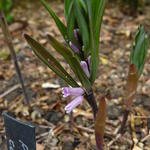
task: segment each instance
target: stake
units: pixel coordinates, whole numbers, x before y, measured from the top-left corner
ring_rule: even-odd
[[[0,22],[3,34],[4,34],[5,40],[7,44],[10,51],[11,56],[14,62],[14,67],[15,65],[16,72],[18,76],[18,78],[20,82],[24,96],[25,100],[25,103],[29,104],[29,101],[28,96],[26,92],[23,79],[21,73],[21,71],[20,71],[17,59],[13,45],[11,35],[9,31],[7,23],[5,19],[5,17],[3,13],[4,12],[0,12]]]

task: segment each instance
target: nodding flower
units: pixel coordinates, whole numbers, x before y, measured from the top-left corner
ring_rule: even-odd
[[[66,105],[65,109],[67,113],[68,113],[72,112],[74,108],[75,108],[80,104],[83,102],[84,96],[83,97],[84,93],[84,90],[81,88],[76,87],[78,88],[67,87],[63,87],[65,88],[62,88],[63,97],[72,96],[74,97],[75,95],[75,97],[70,103]]]
[[[68,113],[72,112],[72,110],[78,106],[78,105],[82,103],[83,100],[83,96],[79,96],[77,97],[68,104],[65,108],[66,112]]]

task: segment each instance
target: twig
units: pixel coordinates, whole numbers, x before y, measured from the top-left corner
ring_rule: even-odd
[[[142,139],[141,141],[142,143],[149,139],[150,137],[150,131],[149,134]]]
[[[146,119],[150,118],[150,116],[134,116],[134,118],[145,119]]]
[[[121,134],[119,134],[115,137],[117,138],[115,138],[108,143],[107,145],[109,148],[112,144],[113,146],[113,143],[117,141],[121,136]]]
[[[20,84],[18,84],[14,86],[9,89],[2,94],[0,95],[0,99],[4,98],[5,97],[9,94],[14,91],[20,87]]]
[[[0,14],[0,22],[2,29],[2,31],[5,37],[5,39],[9,48],[11,56],[13,59],[16,70],[16,72],[18,76],[22,89],[24,95],[25,101],[28,105],[29,103],[29,99],[25,89],[24,83],[19,67],[17,60],[17,59],[14,49],[11,36],[9,31],[8,26],[3,13],[1,11]]]
[[[94,129],[92,129],[85,127],[81,126],[77,126],[78,129],[85,131],[89,133],[94,133]]]

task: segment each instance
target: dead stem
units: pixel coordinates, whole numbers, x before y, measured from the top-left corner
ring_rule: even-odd
[[[0,22],[4,36],[5,36],[5,40],[9,48],[12,59],[13,58],[15,69],[16,67],[16,72],[18,76],[22,89],[25,99],[25,101],[28,105],[29,103],[29,99],[25,89],[24,83],[21,73],[21,71],[20,71],[17,59],[13,45],[12,40],[10,33],[8,29],[8,26],[3,13],[1,11],[0,14]]]

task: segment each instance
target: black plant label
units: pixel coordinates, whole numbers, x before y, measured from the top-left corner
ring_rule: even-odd
[[[10,116],[6,113],[3,114],[4,118],[5,125],[6,131],[6,136],[7,140],[8,150],[36,150],[36,146],[35,133],[35,128],[34,126],[27,123],[22,123],[24,122],[19,121],[14,118]]]

